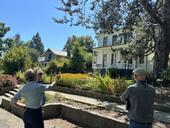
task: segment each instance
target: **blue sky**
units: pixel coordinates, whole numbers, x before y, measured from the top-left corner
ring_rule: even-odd
[[[6,36],[7,37],[12,37],[16,34],[19,33],[21,36],[22,40],[27,41],[31,39],[33,35],[37,32],[39,32],[45,47],[45,49],[50,48],[54,48],[60,50],[63,48],[66,41],[68,37],[73,35],[73,34],[77,36],[86,35],[92,36],[95,41],[95,34],[93,30],[86,29],[81,27],[71,27],[67,25],[58,24],[53,21],[52,17],[59,17],[63,15],[62,13],[57,11],[55,8],[60,6],[60,4],[59,0],[1,0],[0,15],[0,22],[4,22],[7,26],[11,27],[11,29]]]

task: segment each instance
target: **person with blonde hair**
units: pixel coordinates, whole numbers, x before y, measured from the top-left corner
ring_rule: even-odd
[[[28,69],[25,73],[25,78],[27,82],[24,86],[20,88],[16,95],[12,98],[11,102],[17,105],[17,101],[22,97],[25,99],[25,103],[26,105],[24,113],[24,120],[23,118],[25,128],[44,128],[43,116],[42,111],[42,102],[44,91],[51,89],[54,84],[50,85],[44,85],[36,82],[36,74],[34,70],[32,69]]]
[[[136,83],[128,87],[126,91],[122,94],[121,99],[121,100],[126,102],[127,104],[128,116],[130,120],[130,128],[152,128],[153,116],[154,105],[155,91],[154,87],[151,85],[147,84],[146,79],[145,81],[146,76],[146,72],[144,69],[138,68],[133,71],[133,72]]]

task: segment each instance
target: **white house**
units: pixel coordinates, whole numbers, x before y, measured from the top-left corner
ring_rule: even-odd
[[[120,48],[121,49],[125,49],[127,48],[129,44],[133,43],[132,33],[128,32],[130,31],[126,31],[118,30],[120,31],[116,31],[112,34],[102,33],[97,34],[96,38],[97,38],[98,43],[96,47],[93,50],[93,54],[95,57],[95,61],[94,59],[92,68],[95,70],[96,69],[106,69],[110,68],[127,69],[133,69],[139,67],[146,69],[150,72],[153,68],[153,54],[146,56],[142,55],[135,59],[127,60],[122,57]],[[136,34],[133,34],[133,38],[135,35]]]

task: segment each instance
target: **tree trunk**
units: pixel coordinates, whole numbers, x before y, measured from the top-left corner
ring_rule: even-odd
[[[155,51],[154,67],[153,71],[155,76],[158,77],[159,77],[161,72],[167,68],[168,64],[170,49],[170,0],[165,0],[164,7],[164,26],[161,27],[161,39],[160,41],[156,43],[155,48],[156,46]]]
[[[169,55],[169,49],[167,44],[168,44],[166,40],[167,36],[166,38],[166,33],[165,35],[163,31],[161,35],[162,37],[161,41],[157,42],[157,44],[155,46],[155,50],[154,63],[153,72],[156,78],[160,77],[161,72],[167,68]]]

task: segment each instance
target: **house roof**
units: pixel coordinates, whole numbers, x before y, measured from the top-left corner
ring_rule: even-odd
[[[43,57],[45,55],[47,51],[51,51],[52,53],[56,55],[61,56],[67,57],[67,52],[63,51],[55,50],[57,49],[48,48],[44,54],[43,53]]]

